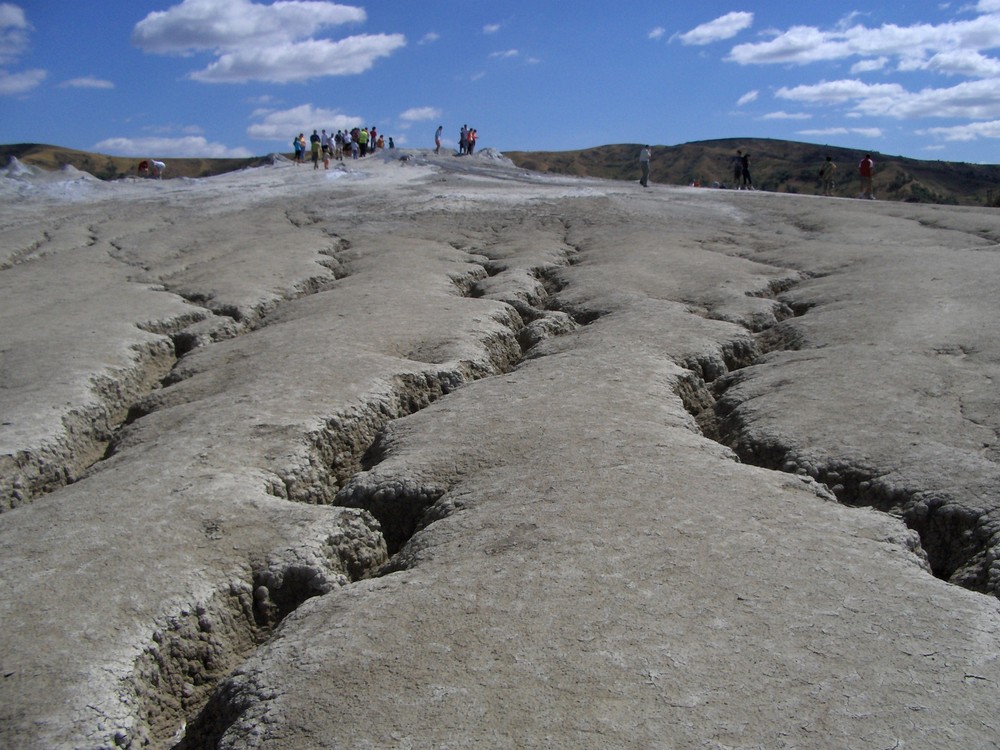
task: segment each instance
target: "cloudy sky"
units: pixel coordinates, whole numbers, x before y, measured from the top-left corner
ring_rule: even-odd
[[[351,5],[315,0],[23,0],[0,3],[0,143],[39,142],[121,155],[150,156],[245,156],[287,149],[297,132],[374,124],[402,146],[428,147],[439,123],[452,144],[462,123],[478,128],[481,146],[509,150],[563,150],[615,143],[673,144],[715,138],[765,137],[821,143],[923,158],[1000,164],[1000,0],[835,2],[704,0],[698,3],[517,0],[454,2],[439,0],[387,0]]]

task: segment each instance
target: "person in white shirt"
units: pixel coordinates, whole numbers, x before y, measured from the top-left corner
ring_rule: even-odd
[[[644,187],[648,187],[649,167],[651,156],[650,145],[645,145],[640,152],[639,160],[642,171],[642,175],[639,183]]]

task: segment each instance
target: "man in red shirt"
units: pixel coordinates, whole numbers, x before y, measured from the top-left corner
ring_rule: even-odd
[[[873,170],[874,166],[873,161],[870,154],[865,154],[859,165],[859,172],[861,184],[861,198],[874,199],[872,183]]]

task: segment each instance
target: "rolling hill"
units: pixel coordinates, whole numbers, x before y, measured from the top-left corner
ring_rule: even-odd
[[[821,145],[769,139],[724,139],[652,147],[651,180],[658,183],[689,185],[695,183],[705,186],[733,186],[731,160],[738,148],[751,154],[751,172],[757,189],[780,192],[818,194],[820,190],[818,170],[828,154],[838,166],[836,195],[847,197],[858,194],[857,164],[864,154],[858,151]],[[1000,166],[920,160],[871,152],[876,168],[874,183],[876,197],[884,200],[981,206],[996,206],[1000,201]],[[619,144],[574,151],[550,152],[503,152],[519,166],[534,171],[635,181],[639,178],[638,154],[641,144]]]
[[[766,139],[722,139],[652,147],[651,180],[655,183],[732,187],[731,160],[738,148],[751,154],[751,169],[757,189],[777,192],[819,194],[818,169],[828,154],[838,166],[836,195],[848,197],[858,194],[856,166],[863,152],[808,143]],[[874,183],[877,198],[884,200],[978,206],[1000,206],[1000,165],[990,165],[919,160],[872,152],[876,167]],[[538,172],[637,181],[639,144],[617,144],[572,151],[544,152],[507,151],[503,153],[520,167]],[[23,163],[51,170],[69,165],[106,180],[135,175],[139,158],[106,155],[41,144],[0,145],[0,165],[5,165],[12,155]],[[238,159],[168,158],[167,177],[204,177],[267,163],[269,156]]]

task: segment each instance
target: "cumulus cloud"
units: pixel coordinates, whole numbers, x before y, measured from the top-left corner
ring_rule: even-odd
[[[974,141],[982,138],[995,139],[1000,139],[1000,120],[992,120],[994,121],[969,123],[961,125],[948,127],[931,128],[917,132],[921,134],[926,134],[939,137],[946,141]]]
[[[750,12],[731,12],[712,21],[702,24],[687,32],[677,36],[684,45],[704,45],[734,37],[740,32],[750,27],[753,22],[754,14]]]
[[[861,60],[853,65],[850,70],[851,74],[856,74],[881,70],[885,68],[889,61],[887,57],[882,56],[877,58]]]
[[[243,158],[253,155],[245,148],[229,148],[222,144],[213,143],[201,136],[190,136],[179,138],[164,138],[156,137],[136,138],[116,137],[103,140],[93,146],[92,150],[102,153],[109,153],[115,155],[143,157],[157,156],[162,157]]]
[[[901,68],[914,68],[936,54],[966,50],[984,50],[1000,46],[1000,14],[983,15],[971,20],[955,21],[938,24],[916,24],[905,26],[886,24],[874,29],[862,25],[826,30],[811,26],[794,26],[766,41],[746,43],[733,47],[728,59],[742,65],[777,64],[805,64],[859,57],[865,59],[893,58]]]
[[[406,110],[400,114],[400,119],[405,122],[416,122],[437,120],[441,118],[442,113],[439,109],[432,107],[421,107],[417,108],[411,108]]]
[[[404,36],[379,34],[354,36],[334,42],[326,39],[312,40],[266,47],[247,47],[221,54],[217,60],[202,70],[191,74],[192,79],[209,83],[241,83],[254,80],[276,83],[300,82],[323,76],[359,74],[371,68],[376,59],[387,56],[406,43]]]
[[[64,81],[59,84],[59,88],[81,88],[104,89],[112,89],[116,87],[113,82],[90,76],[71,79]]]
[[[309,80],[316,77],[357,74],[369,69],[378,58],[385,57],[407,43],[402,34],[356,35],[337,40],[315,37],[323,30],[344,24],[365,22],[366,16],[364,9],[320,0],[288,0],[265,5],[246,0],[184,0],[167,10],[152,12],[136,25],[132,34],[132,43],[146,52],[187,56],[208,51],[217,58],[206,67],[190,75],[195,80],[212,83],[239,83],[254,80],[281,83]]]
[[[334,109],[316,108],[308,103],[288,110],[258,110],[252,114],[258,121],[247,128],[248,136],[255,139],[285,141],[291,142],[292,138],[299,133],[309,133],[314,129],[325,129],[334,131],[359,127],[365,124],[364,118],[346,114]]]
[[[0,69],[0,95],[13,95],[25,93],[37,87],[47,76],[47,71],[40,69],[34,69],[15,73],[9,73]]]
[[[0,3],[0,65],[6,65],[16,62],[27,49],[29,41],[29,33],[32,29],[22,8],[11,3]],[[34,69],[18,72],[10,72],[5,69],[0,69],[0,95],[14,95],[26,93],[41,84],[48,75],[44,69]]]
[[[901,84],[867,84],[858,80],[844,80],[777,89],[775,97],[792,101],[835,104],[850,103],[856,114],[906,119],[940,117],[982,120],[1000,117],[1000,78],[964,82],[952,87],[942,88],[928,88],[909,93]]]
[[[28,33],[31,29],[23,10],[18,6],[7,3],[0,3],[0,64],[7,64],[17,60],[22,53],[27,49],[29,37]]]

